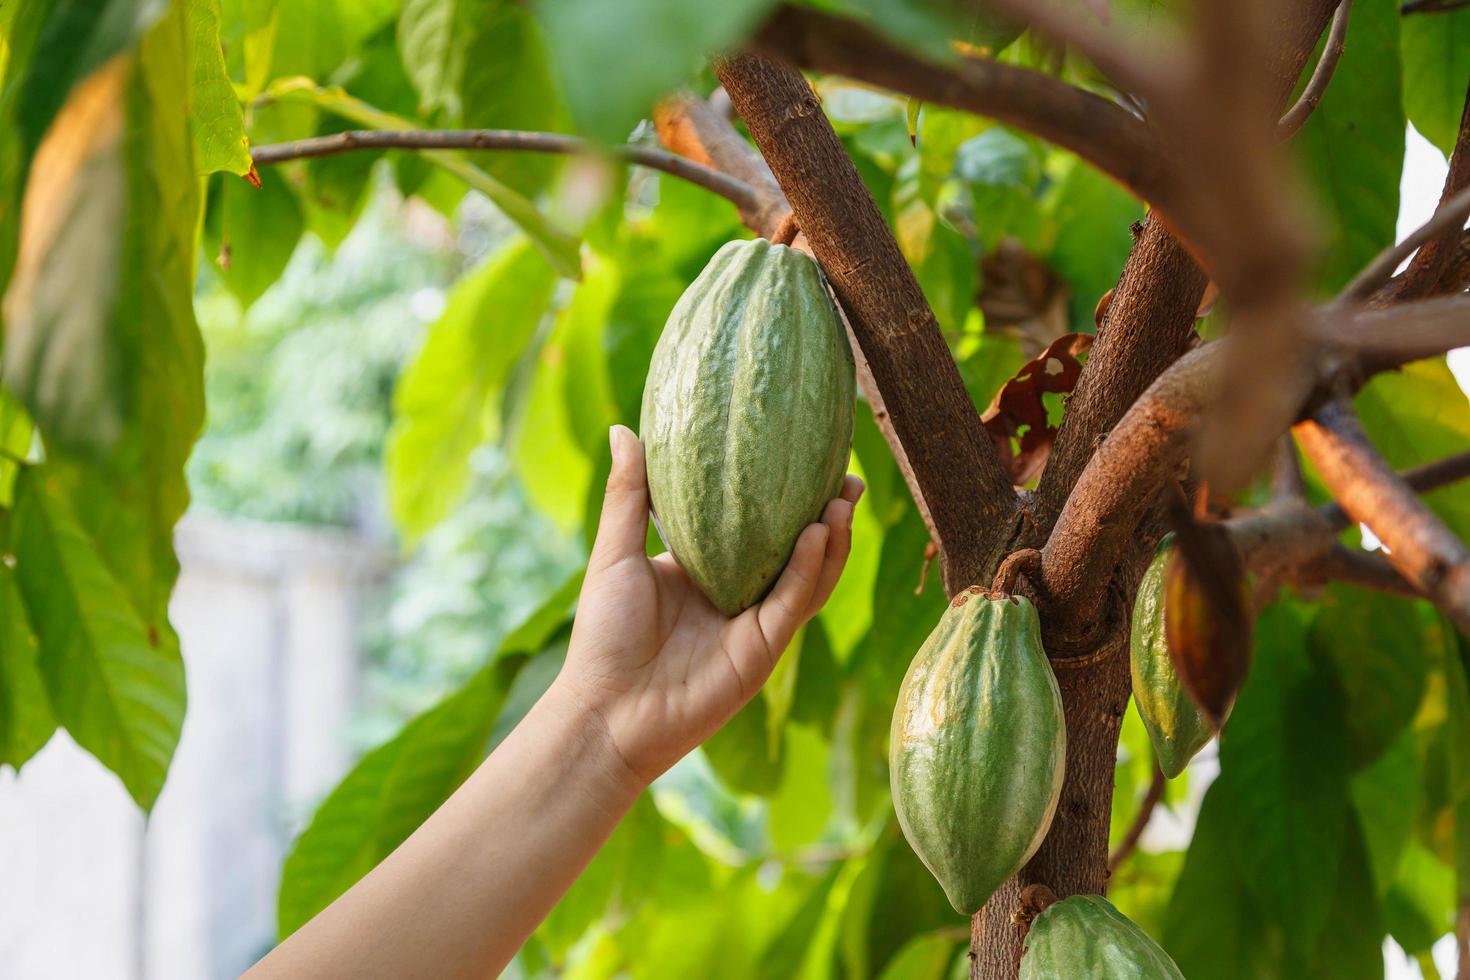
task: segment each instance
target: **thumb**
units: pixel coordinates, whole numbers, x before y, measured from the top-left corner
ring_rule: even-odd
[[[609,434],[612,456],[612,464],[606,488],[598,530],[589,565],[593,568],[605,568],[629,556],[642,556],[645,552],[649,507],[644,448],[636,435],[624,425],[613,425]]]

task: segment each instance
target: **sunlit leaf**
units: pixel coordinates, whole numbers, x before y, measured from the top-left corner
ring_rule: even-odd
[[[780,786],[771,798],[768,814],[771,843],[778,852],[792,854],[799,848],[817,843],[826,827],[833,810],[833,802],[827,776],[829,747],[814,730],[802,725],[787,725],[784,730],[786,754],[785,766]]]
[[[518,357],[535,334],[551,298],[557,275],[526,238],[515,238],[461,280],[454,289],[439,320],[431,328],[420,352],[400,378],[394,396],[396,418],[386,450],[390,496],[395,522],[411,542],[446,515],[462,495],[470,476],[469,456],[480,444],[498,437],[499,413],[496,401]]]
[[[205,173],[223,170],[240,176],[252,168],[241,105],[226,74],[220,42],[220,0],[188,0],[187,11],[191,72],[189,97],[198,172]]]

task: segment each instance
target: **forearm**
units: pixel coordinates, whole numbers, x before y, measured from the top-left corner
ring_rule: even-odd
[[[376,869],[271,953],[247,975],[252,980],[276,977],[375,977],[432,976],[485,978],[496,976],[600,848],[642,789],[612,748],[598,719],[556,684],[513,732],[440,809]]]

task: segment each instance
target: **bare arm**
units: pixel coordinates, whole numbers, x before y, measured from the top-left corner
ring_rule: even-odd
[[[612,434],[614,465],[565,667],[546,694],[456,793],[382,864],[263,959],[246,976],[252,980],[287,978],[444,976],[485,978],[498,974],[582,871],[650,781],[715,731],[759,690],[796,629],[818,610],[836,584],[849,550],[852,511],[863,486],[851,477],[817,523],[803,531],[789,566],[767,599],[731,620],[720,615],[667,555],[651,560],[644,555],[648,502],[642,448],[630,431],[616,426]]]

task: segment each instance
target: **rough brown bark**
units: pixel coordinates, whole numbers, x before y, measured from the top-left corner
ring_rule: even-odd
[[[925,498],[938,535],[945,586],[950,593],[976,581],[998,561],[996,531],[1010,526],[1017,506],[1013,487],[968,395],[933,314],[882,215],[804,78],[792,68],[749,55],[719,60],[715,70],[780,185],[846,313]]]
[[[1457,226],[1445,231],[1421,247],[1400,276],[1396,277],[1385,291],[1389,301],[1397,301],[1456,290],[1459,286],[1455,277],[1446,276],[1454,260],[1461,237],[1461,228]],[[1467,94],[1458,137],[1450,159],[1450,163],[1441,198],[1442,204],[1470,184],[1470,89]]]

